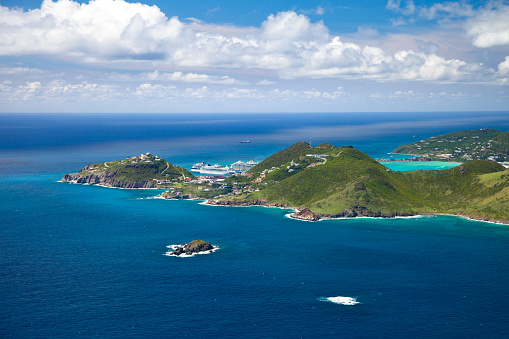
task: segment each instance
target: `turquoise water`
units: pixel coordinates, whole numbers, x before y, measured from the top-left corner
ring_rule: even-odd
[[[390,169],[394,171],[404,171],[425,170],[442,170],[452,168],[461,165],[461,163],[447,162],[432,161],[428,162],[379,162]]]
[[[14,143],[0,152],[0,336],[4,338],[135,337],[189,337],[363,338],[380,337],[400,338],[473,337],[507,338],[507,302],[509,298],[509,227],[445,216],[392,219],[353,219],[304,222],[287,218],[288,210],[258,207],[211,207],[196,201],[170,201],[154,199],[157,190],[124,190],[57,182],[64,173],[76,171],[88,163],[110,160],[149,151],[180,165],[191,164],[199,161],[220,162],[262,158],[296,141],[284,131],[286,115],[273,120],[268,117],[256,127],[258,116],[251,125],[251,132],[258,136],[251,145],[240,144],[239,125],[222,121],[207,123],[206,135],[152,138],[162,133],[154,122],[138,125],[137,139],[124,140],[123,130],[131,117],[119,115],[119,128],[113,123],[101,139],[101,130],[85,124],[81,129],[68,117],[76,135],[90,135],[90,142],[74,141],[70,136],[48,133],[55,140],[39,140],[54,126],[48,122],[22,130],[30,121],[18,118],[16,126],[23,148]],[[410,140],[415,132],[393,133],[351,139],[337,144],[352,144],[374,156],[381,155]],[[188,258],[164,257],[168,245],[194,240],[204,239],[221,248],[216,253]],[[326,297],[355,297],[359,304],[349,306],[327,302]],[[334,133],[321,137],[339,140]],[[168,123],[171,117],[163,116],[160,123]],[[430,136],[442,130],[438,125]],[[190,123],[199,124],[192,116]]]

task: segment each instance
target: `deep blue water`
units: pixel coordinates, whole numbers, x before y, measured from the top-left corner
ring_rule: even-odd
[[[76,171],[88,163],[119,159],[149,151],[188,169],[194,162],[205,161],[227,164],[237,160],[259,160],[300,140],[354,146],[374,157],[383,158],[398,145],[457,130],[489,127],[509,131],[509,113],[452,113],[388,114],[152,115],[0,115],[0,337],[190,337],[367,338],[372,337],[405,338],[467,337],[474,338],[507,338],[509,331],[507,304],[509,297],[509,227],[452,217],[431,217],[377,220],[367,219],[302,222],[284,217],[289,212],[282,209],[210,207],[194,201],[169,201],[149,199],[159,192],[152,190],[121,190],[56,182],[66,173]],[[199,238],[221,247],[216,253],[188,258],[165,257],[166,246]],[[336,296],[356,297],[360,304],[353,306],[340,305],[320,300]],[[252,144],[238,143],[249,138]]]

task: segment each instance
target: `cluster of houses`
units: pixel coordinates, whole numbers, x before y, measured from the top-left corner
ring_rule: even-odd
[[[142,154],[139,156],[135,156],[129,157],[125,160],[123,161],[127,161],[131,163],[131,164],[142,163],[153,163],[153,159],[155,161],[160,161],[162,160],[160,157],[151,155],[150,153],[145,153],[147,154]]]
[[[446,160],[453,159],[460,157],[466,160],[483,159],[494,161],[504,161],[509,155],[496,152],[489,152],[493,145],[493,140],[489,140],[485,142],[474,141],[469,146],[457,147],[453,147],[451,144],[451,148],[441,147],[435,147],[429,154],[425,154],[425,156],[433,155]],[[458,142],[462,142],[469,138],[468,137],[464,137],[457,139],[447,139],[437,140],[435,136],[428,139],[428,141],[422,140],[419,142],[422,144],[416,144],[416,148],[419,150],[423,150],[423,145],[428,145],[432,142],[443,143],[448,143],[452,144]],[[473,136],[472,139],[479,139],[479,136]]]

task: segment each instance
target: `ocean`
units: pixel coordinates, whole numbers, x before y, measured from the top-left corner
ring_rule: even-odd
[[[325,141],[337,146],[351,145],[376,158],[403,157],[389,154],[397,145],[411,143],[431,136],[465,129],[490,128],[509,131],[509,112],[442,112],[438,113],[185,114],[0,114],[0,338],[138,337],[355,338],[440,338],[506,338],[509,334],[508,310],[509,290],[509,226],[473,221],[451,216],[435,216],[389,219],[350,219],[307,222],[287,218],[289,210],[259,207],[213,207],[194,201],[168,201],[153,198],[159,190],[125,190],[58,182],[65,173],[73,173],[90,163],[122,159],[149,152],[188,169],[196,162],[227,164],[240,160],[260,160],[301,140],[317,145]],[[200,238],[220,247],[216,253],[186,258],[164,256],[168,245],[188,242]],[[333,302],[332,297],[346,297],[359,302],[351,306]],[[397,163],[395,170],[409,170],[404,163]],[[439,169],[446,164],[438,164],[430,169]]]

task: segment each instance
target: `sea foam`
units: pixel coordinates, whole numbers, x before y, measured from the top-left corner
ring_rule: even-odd
[[[348,306],[352,306],[361,303],[357,301],[357,298],[352,297],[338,296],[336,297],[323,297],[318,299],[321,301],[325,301]]]
[[[162,255],[174,257],[180,257],[187,258],[195,256],[195,255],[208,254],[215,252],[221,248],[218,246],[213,246],[213,248],[211,250],[199,252],[200,253],[194,253],[190,255],[184,254],[178,255],[171,255],[171,253],[180,247],[182,247],[186,245],[184,244],[177,244],[173,245],[169,245],[166,247],[171,249],[171,251],[168,251]]]

